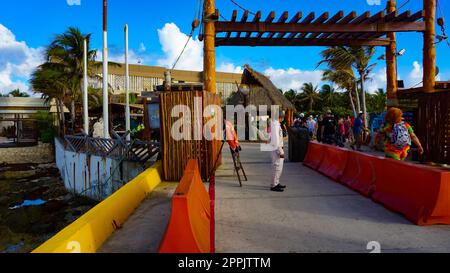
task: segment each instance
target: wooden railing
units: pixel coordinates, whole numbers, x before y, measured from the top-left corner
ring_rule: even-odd
[[[160,150],[160,146],[159,142],[135,140],[128,141],[123,137],[118,137],[116,134],[115,138],[109,139],[99,138],[95,138],[84,135],[74,135],[76,136],[67,135],[64,137],[66,145],[65,146],[67,150],[78,153],[84,153],[89,155],[93,155],[127,161],[145,163],[158,153]]]

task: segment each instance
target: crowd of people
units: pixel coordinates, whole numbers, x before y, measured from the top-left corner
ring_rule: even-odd
[[[342,117],[336,117],[330,110],[325,115],[304,117],[306,116],[302,112],[294,121],[293,126],[298,128],[301,127],[307,129],[311,139],[316,140],[321,143],[337,145],[338,146],[343,147],[347,144],[354,149],[361,151],[361,147],[368,138],[368,131],[364,126],[364,116],[361,112],[356,118],[350,116]]]
[[[371,130],[365,126],[365,115],[361,112],[355,117],[350,116],[340,117],[334,115],[331,111],[327,111],[325,115],[307,117],[302,113],[295,119],[293,125],[294,127],[307,129],[311,139],[323,143],[343,147],[347,146],[358,151],[362,151],[362,146],[368,146],[373,149],[382,144],[386,157],[398,160],[404,160],[409,154],[413,142],[416,146],[420,156],[424,152],[418,137],[415,135],[411,125],[404,121],[403,113],[399,108],[392,107],[387,112],[383,123],[380,129],[375,132],[371,132]]]

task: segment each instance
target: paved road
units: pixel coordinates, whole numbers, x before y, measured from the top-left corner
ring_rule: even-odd
[[[231,159],[228,152],[224,153],[224,163],[217,173],[216,202],[216,244],[217,252],[344,252],[369,252],[366,245],[371,241],[378,241],[383,252],[450,252],[450,226],[419,227],[412,224],[400,215],[389,211],[380,205],[298,163],[286,163],[281,182],[289,187],[283,194],[269,191],[271,173],[270,164],[270,154],[259,151],[259,144],[243,144],[242,158],[250,180],[244,183],[244,187],[239,189],[237,180],[233,175]]]

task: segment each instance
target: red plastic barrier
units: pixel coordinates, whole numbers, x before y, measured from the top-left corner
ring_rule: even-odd
[[[324,155],[320,165],[318,171],[339,183],[339,179],[343,174],[346,167],[348,158],[350,151],[348,150],[328,145],[324,145]]]
[[[210,209],[211,205],[209,196],[202,181],[196,160],[190,160],[188,163],[179,185],[176,190],[172,199],[172,207],[170,220],[160,248],[160,253],[207,253],[211,252],[211,238],[210,234],[211,230],[211,218]]]
[[[409,220],[418,225],[446,224],[450,224],[450,172],[426,166],[402,162],[389,159],[384,159],[382,171],[379,174],[379,180],[377,180],[376,191],[372,197],[374,201],[382,203],[386,207],[394,211],[402,213]]]
[[[308,146],[308,150],[304,160],[303,163],[304,165],[309,167],[315,170],[317,170],[321,163],[325,154],[325,147],[326,145],[315,142],[310,142]]]
[[[382,162],[384,158],[353,151],[349,151],[345,169],[342,176],[340,177],[339,181],[354,190],[358,191],[363,195],[368,197],[372,195],[376,184],[380,178],[379,174],[382,170]]]

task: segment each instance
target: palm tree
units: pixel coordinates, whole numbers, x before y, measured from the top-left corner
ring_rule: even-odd
[[[332,108],[336,99],[336,95],[337,95],[335,88],[328,84],[324,84],[326,85],[323,85],[320,91],[321,94],[324,101],[326,105],[325,106]]]
[[[384,89],[381,88],[377,90],[373,96],[373,98],[375,106],[375,110],[380,113],[384,111],[386,107],[387,99],[387,94],[384,90]]]
[[[352,69],[346,70],[340,69],[342,70],[336,70],[328,69],[324,71],[322,78],[323,81],[329,81],[335,84],[348,95],[350,101],[351,107],[355,117],[360,110],[357,96],[352,95],[355,91],[355,78]],[[356,98],[358,109],[355,108],[354,98]]]
[[[11,90],[13,91],[9,92],[8,96],[19,97],[29,97],[29,94],[28,93],[22,92],[18,89],[14,89],[16,90]]]
[[[366,99],[366,93],[364,87],[366,80],[370,79],[369,76],[376,65],[376,63],[370,65],[370,61],[375,53],[375,47],[371,46],[333,46],[321,52],[323,59],[318,65],[325,63],[332,69],[337,70],[347,70],[350,68],[355,70],[359,74],[359,78],[357,81],[362,94],[361,99],[362,110],[366,117],[367,117]],[[365,120],[365,124],[367,127],[367,118]]]
[[[32,74],[30,80],[31,86],[35,93],[40,93],[43,95],[41,97],[47,101],[45,102],[50,102],[54,100],[56,102],[57,112],[59,123],[58,129],[60,135],[65,132],[64,104],[70,100],[70,97],[66,96],[66,91],[67,89],[65,76],[64,72],[53,68],[48,63],[44,63],[44,64],[38,67]]]
[[[318,101],[321,100],[320,94],[318,90],[318,86],[314,86],[313,83],[304,83],[301,89],[302,91],[302,93],[300,94],[302,98],[300,101],[307,101],[309,105],[309,111],[312,112],[314,104]]]
[[[89,50],[91,34],[82,34],[78,28],[73,27],[69,27],[67,31],[61,34],[56,36],[46,50],[46,58],[49,65],[52,69],[59,70],[64,72],[68,94],[71,98],[70,104],[71,106],[72,128],[73,128],[75,119],[76,103],[81,96],[83,86],[82,86],[84,71],[84,40],[86,39],[88,47],[88,71],[89,75],[93,75],[93,71],[92,69],[95,63],[96,54],[96,50]]]

